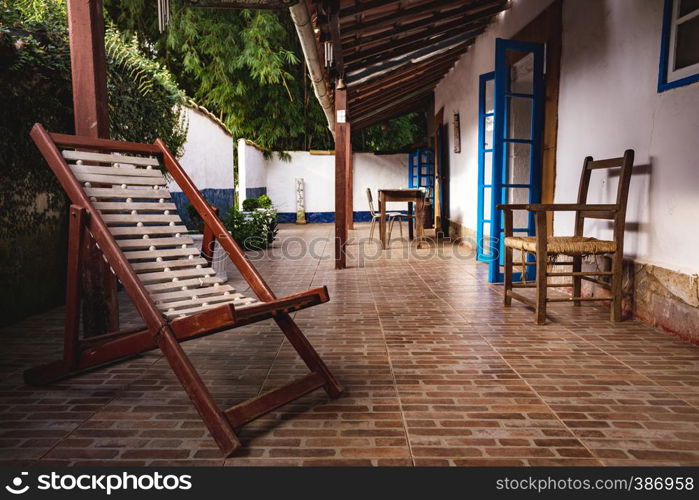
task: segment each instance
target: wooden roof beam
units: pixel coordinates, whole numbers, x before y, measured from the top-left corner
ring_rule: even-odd
[[[353,45],[346,41],[343,46],[346,52],[345,57],[345,63],[353,62],[358,59],[380,54],[411,42],[422,40],[449,32],[455,35],[468,29],[485,28],[484,19],[496,14],[502,10],[499,6],[483,12],[476,20],[470,15],[465,16],[461,13],[453,20],[453,14],[440,19],[436,22],[452,19],[440,24],[434,22],[428,25],[419,23],[408,30],[389,30],[378,36],[373,36],[369,39],[363,39]],[[387,41],[364,50],[360,47],[379,41],[387,40]],[[395,37],[406,32],[410,33],[402,38]],[[416,29],[421,31],[413,33]]]
[[[386,114],[402,107],[406,109],[415,109],[418,103],[432,95],[432,87],[428,87],[423,89],[419,89],[411,93],[406,95],[402,98],[362,114],[355,118],[356,123],[360,126],[365,123],[369,122],[374,119],[380,121],[385,118]]]
[[[334,66],[337,72],[339,78],[344,79],[345,69],[342,42],[340,33],[339,8],[339,1],[337,2],[332,2],[330,9],[330,16],[328,25],[331,37],[334,62]]]
[[[414,79],[433,72],[444,71],[448,70],[460,56],[453,55],[449,57],[430,60],[417,65],[409,66],[397,71],[386,77],[374,80],[364,85],[356,86],[350,88],[350,94],[352,99],[370,92],[384,88],[389,85],[393,85],[408,80]]]
[[[357,73],[353,76],[348,77],[348,83],[352,86],[356,86],[370,82],[380,78],[386,78],[394,74],[407,68],[413,68],[418,64],[425,62],[429,59],[435,63],[437,63],[453,56],[457,56],[464,52],[468,47],[470,40],[466,40],[454,46],[449,46],[425,54],[420,56],[407,58],[386,68],[377,68],[373,71],[364,71]],[[418,61],[415,59],[423,59]]]
[[[349,58],[345,58],[346,67],[353,70],[358,67],[371,65],[383,59],[390,59],[403,56],[423,47],[434,45],[449,40],[456,40],[464,34],[464,30],[459,27],[442,33],[436,36],[426,33],[421,33],[419,37],[411,37],[410,43],[403,43],[387,44],[382,46],[381,50],[369,50],[365,52],[357,52],[358,57]],[[471,36],[475,37],[482,33],[485,28],[480,28],[468,31]]]
[[[378,115],[359,121],[352,123],[353,130],[356,131],[372,126],[383,121],[387,121],[406,114],[417,111],[424,111],[427,107],[431,100],[431,94],[427,94],[419,100],[405,104],[405,102],[393,108],[387,110]]]
[[[346,21],[342,22],[345,26],[345,32],[350,35],[360,31],[365,31],[395,25],[406,20],[411,20],[422,15],[428,17],[445,12],[458,10],[474,0],[457,0],[446,2],[443,0],[433,0],[425,3],[419,3],[406,7],[400,6],[398,10],[393,12],[387,12],[384,16],[368,21],[361,21],[351,24]],[[486,2],[490,3],[496,0],[477,0],[477,3],[481,3]]]
[[[360,103],[350,104],[350,110],[353,117],[356,115],[361,116],[373,110],[394,102],[402,100],[404,96],[417,90],[432,90],[443,75],[438,75],[426,80],[412,82],[411,84],[398,88],[394,89],[389,93],[379,95]]]
[[[350,100],[351,105],[359,104],[374,95],[380,93],[390,92],[396,87],[404,86],[414,81],[427,78],[431,78],[437,76],[440,80],[446,74],[453,64],[453,61],[448,61],[437,67],[426,67],[414,74],[404,74],[401,79],[363,91],[354,94]]]
[[[486,27],[491,17],[503,10],[501,4],[484,11],[477,18],[460,12],[452,12],[436,19],[431,23],[426,24],[421,20],[408,24],[401,25],[379,33],[355,39],[343,40],[343,47],[347,56],[356,59],[355,53],[362,52],[362,47],[379,42],[385,48],[398,41],[397,36],[407,33],[406,38],[410,36],[416,38],[427,33],[432,29],[435,34],[460,27],[465,30]],[[370,47],[367,51],[375,49]]]
[[[419,15],[425,15],[425,17],[413,21],[422,25],[432,23],[451,14],[454,16],[462,15],[474,15],[489,9],[499,4],[503,6],[506,4],[506,0],[461,0],[456,2],[450,2],[446,4],[442,1],[437,1],[424,4],[412,9],[405,9],[397,13],[378,19],[366,22],[362,22],[347,26],[343,26],[343,33],[349,37],[357,35],[370,30],[391,27],[395,27],[403,23],[410,22]]]
[[[373,0],[367,2],[361,3],[355,2],[353,6],[341,9],[339,13],[341,20],[354,16],[358,14],[363,14],[367,12],[376,8],[383,7],[392,3],[399,3],[400,0],[395,0],[392,2],[385,0]]]

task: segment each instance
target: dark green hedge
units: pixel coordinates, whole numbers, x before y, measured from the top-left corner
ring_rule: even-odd
[[[58,184],[28,136],[34,122],[40,122],[50,131],[73,133],[72,98],[70,75],[70,60],[65,3],[52,0],[0,0],[0,325],[61,303],[64,295],[66,244],[66,200]],[[125,42],[110,28],[107,35],[109,105],[112,137],[126,140],[149,141],[161,136],[173,151],[180,151],[186,135],[185,125],[181,121],[178,106],[185,98],[168,73],[141,53],[133,43]]]

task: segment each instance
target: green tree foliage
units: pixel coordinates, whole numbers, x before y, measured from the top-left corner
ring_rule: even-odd
[[[426,125],[424,113],[415,112],[400,116],[381,124],[358,131],[352,134],[352,140],[353,150],[358,151],[389,152],[400,152],[408,150],[416,143],[426,141]]]
[[[37,121],[50,131],[69,133],[74,132],[69,48],[65,2],[57,0],[0,0],[0,302],[3,308],[0,323],[61,302],[65,272],[65,198],[58,183],[30,138],[29,131]],[[135,43],[124,43],[120,35],[110,28],[107,35],[109,105],[112,137],[146,142],[161,136],[174,151],[180,151],[186,135],[177,107],[185,97],[165,69],[142,54]]]
[[[287,11],[194,9],[184,0],[171,0],[171,21],[164,33],[159,33],[156,22],[156,3],[148,0],[106,0],[107,9],[111,17],[124,33],[137,36],[142,46],[152,51],[177,76],[178,81],[197,102],[207,107],[220,117],[235,136],[251,139],[266,149],[288,150],[332,147],[331,137],[320,107],[316,102],[307,78],[294,28]]]
[[[171,21],[164,33],[158,31],[156,2],[149,0],[106,0],[107,11],[123,33],[137,36],[143,48],[152,52],[177,76],[178,82],[197,101],[219,115],[236,137],[248,138],[268,150],[330,149],[334,147],[324,114],[316,100],[306,70],[296,33],[287,10],[243,10],[192,8],[186,0],[170,0]],[[420,117],[417,113],[391,121],[387,132],[381,125],[355,135],[354,146],[363,151],[402,150],[412,143],[423,140],[424,130]]]

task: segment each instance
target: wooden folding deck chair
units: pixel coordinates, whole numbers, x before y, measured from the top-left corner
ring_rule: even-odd
[[[152,145],[49,133],[39,124],[34,124],[31,136],[70,199],[69,253],[63,359],[25,371],[25,380],[31,384],[43,384],[139,353],[157,348],[161,350],[222,452],[228,456],[241,445],[234,430],[260,416],[321,387],[334,399],[344,391],[290,316],[291,312],[329,301],[325,286],[278,299],[235,242],[174,157],[159,138]],[[226,410],[221,410],[179,344],[184,341],[270,318],[274,320],[311,371],[305,377]],[[93,238],[145,322],[143,328],[83,339],[79,335],[81,239],[88,235]],[[205,223],[202,252],[195,247],[170,198],[161,164],[181,188]],[[226,252],[258,298],[245,297],[218,278],[210,266],[214,239]]]
[[[497,205],[497,209],[504,211],[504,268],[504,306],[510,306],[513,298],[535,308],[535,322],[542,325],[546,320],[546,306],[548,302],[573,302],[577,307],[583,301],[609,301],[608,297],[583,297],[581,291],[582,280],[589,281],[610,290],[612,305],[610,315],[611,321],[620,321],[622,314],[622,273],[625,218],[631,176],[634,160],[634,150],[626,150],[622,157],[599,160],[587,156],[584,160],[579,187],[577,204],[511,204]],[[591,204],[587,202],[591,174],[593,170],[619,168],[619,179],[615,204]],[[566,211],[575,213],[574,236],[548,236],[546,212]],[[602,240],[584,236],[584,221],[589,218],[613,220],[613,240]],[[514,236],[513,213],[516,209],[534,212],[536,236]],[[536,281],[532,283],[513,283],[513,250],[522,251],[522,266],[536,265]],[[602,254],[611,255],[611,271],[586,271],[582,269],[583,256]],[[572,257],[571,261],[554,263],[560,266],[572,266],[572,271],[549,272],[550,256],[565,255]],[[572,286],[573,297],[548,298],[547,287]],[[514,291],[514,288],[523,288],[536,287],[536,301]],[[548,277],[572,277],[571,283],[548,283]],[[534,254],[535,262],[526,261],[526,254]],[[608,283],[600,278],[610,278]]]

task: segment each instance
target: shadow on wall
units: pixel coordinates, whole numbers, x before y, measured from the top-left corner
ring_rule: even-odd
[[[608,20],[611,10],[607,2],[619,0],[587,0],[584,4],[585,25],[589,37],[576,40],[577,45],[568,49],[564,48],[565,56],[562,60],[562,72],[567,73],[585,72],[585,68],[596,67],[605,58],[600,58],[600,54],[607,54],[609,41],[608,26]],[[567,24],[572,24],[580,21],[567,18],[566,13],[571,11],[563,7],[563,30]],[[568,16],[577,14],[569,12]]]
[[[219,209],[219,218],[224,219],[229,209],[233,206],[234,200],[234,189],[214,188],[207,188],[200,191],[205,199],[212,205]],[[197,229],[189,216],[188,206],[190,203],[186,196],[181,192],[172,192],[172,201],[176,204],[178,213],[189,230]]]
[[[633,167],[629,191],[635,195],[629,197],[626,216],[625,229],[625,258],[635,260],[639,254],[639,247],[647,246],[647,242],[643,240],[650,237],[652,229],[647,221],[648,214],[652,211],[651,184],[651,175],[653,167],[653,159],[651,156],[648,163]],[[604,194],[604,199],[613,202],[616,194],[616,183],[605,182],[606,190]],[[607,232],[611,232],[613,228],[613,220],[599,220],[594,222],[597,228],[603,228]],[[615,169],[607,173],[607,180],[618,178],[619,171]],[[630,239],[633,239],[633,251],[629,250]]]

